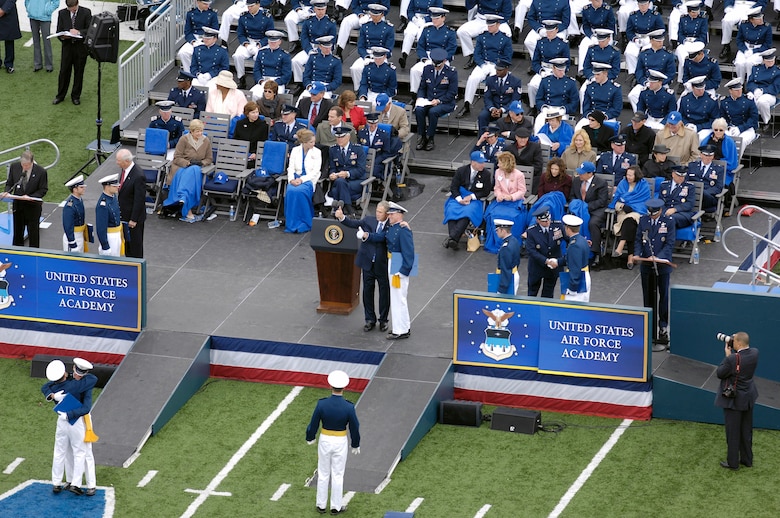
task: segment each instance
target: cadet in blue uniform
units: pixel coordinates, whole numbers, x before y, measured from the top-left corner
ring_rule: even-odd
[[[296,116],[298,112],[297,107],[290,105],[283,105],[281,112],[281,121],[276,122],[271,128],[269,139],[274,141],[287,143],[287,149],[288,153],[292,148],[298,144],[296,136],[297,131],[301,129],[308,129],[305,124],[296,120]]]
[[[758,137],[756,131],[758,127],[759,121],[758,109],[754,101],[743,95],[743,83],[738,77],[726,83],[729,95],[720,100],[720,116],[726,120],[728,127],[727,134],[732,137],[737,136],[741,136],[743,140],[742,145],[742,151]]]
[[[695,186],[686,180],[687,174],[685,165],[677,165],[672,167],[673,172],[672,179],[663,182],[660,187],[660,193],[659,197],[664,203],[664,215],[671,217],[674,221],[676,228],[682,228],[690,226],[693,221],[693,216],[697,207]]]
[[[628,40],[625,50],[626,63],[629,74],[634,74],[636,69],[638,58],[640,51],[649,46],[649,34],[656,30],[665,29],[665,24],[663,18],[655,9],[650,7],[650,0],[638,0],[638,10],[632,13],[628,19],[625,34]]]
[[[482,134],[470,152],[479,151],[483,152],[488,161],[494,163],[492,164],[497,165],[497,158],[500,153],[505,150],[507,144],[504,138],[499,136],[500,131],[497,125],[489,125]]]
[[[391,280],[391,317],[392,331],[386,337],[391,340],[405,339],[410,337],[410,320],[407,300],[409,281],[409,276],[415,263],[415,255],[412,230],[407,225],[403,224],[403,215],[407,210],[394,202],[390,202],[388,211],[390,224],[385,236],[388,252],[388,275]],[[391,257],[393,253],[400,254],[401,259],[394,264]],[[400,262],[400,266],[396,263]]]
[[[641,261],[640,271],[643,293],[644,306],[654,308],[657,301],[657,315],[658,323],[657,332],[653,334],[658,337],[658,342],[668,343],[669,287],[672,268],[670,264],[675,244],[676,225],[673,218],[662,214],[664,205],[662,199],[652,198],[646,202],[648,214],[641,216],[637,229],[634,247],[635,255],[628,256],[628,262],[634,264],[636,257],[650,259],[652,261]],[[653,348],[654,352],[663,351],[666,347]],[[655,277],[655,282],[651,283],[651,277]],[[655,262],[656,258],[665,262]],[[655,291],[651,290],[654,283]]]
[[[710,132],[714,120],[720,116],[720,108],[716,99],[705,90],[706,86],[706,76],[695,77],[690,80],[691,92],[684,94],[679,101],[679,111],[689,126],[694,126],[699,136],[699,142],[703,141]]]
[[[456,116],[460,118],[470,113],[470,106],[473,102],[479,84],[489,76],[495,73],[495,65],[500,59],[511,63],[513,54],[511,38],[498,30],[503,18],[497,15],[488,14],[484,16],[488,28],[477,36],[475,48],[472,59],[476,66],[469,76],[465,89],[464,105]]]
[[[776,65],[776,48],[771,48],[761,53],[762,59],[762,63],[754,66],[751,71],[746,87],[749,98],[751,95],[756,104],[759,114],[764,126],[761,130],[766,131],[771,117],[771,109],[778,101],[777,95],[780,94],[780,69]]]
[[[69,188],[71,194],[66,200],[62,210],[62,221],[64,233],[63,238],[63,251],[70,252],[88,252],[88,239],[87,228],[85,220],[85,211],[82,197],[86,188],[83,175],[79,175],[64,184]]]
[[[204,28],[203,45],[196,47],[193,53],[190,71],[195,77],[194,82],[196,86],[211,86],[212,80],[216,78],[221,71],[228,71],[230,67],[230,60],[226,49],[217,44],[217,30],[209,27]]]
[[[626,137],[623,133],[618,135],[613,136],[610,140],[612,151],[601,153],[596,164],[596,171],[601,174],[609,174],[613,176],[614,180],[613,185],[617,186],[624,177],[629,166],[636,165],[636,157],[625,152],[626,146]]]
[[[553,298],[559,274],[557,260],[561,255],[561,245],[564,238],[563,225],[558,221],[552,221],[549,206],[543,204],[532,213],[536,220],[536,224],[530,226],[526,231],[525,247],[528,253],[528,296],[536,297],[541,287],[541,298]]]
[[[286,93],[286,85],[292,80],[292,68],[290,55],[285,51],[281,49],[281,41],[285,34],[280,31],[273,30],[265,32],[268,39],[268,45],[260,49],[255,59],[253,74],[256,85],[250,89],[254,100],[263,99],[263,88],[264,84],[267,79],[273,79],[278,85],[278,93]]]
[[[336,0],[335,4],[336,8],[336,22],[339,27],[337,45],[342,50],[346,48],[352,30],[359,29],[364,24],[368,23],[371,19],[369,12],[372,5],[376,4],[385,7],[388,11],[390,8],[390,0]],[[401,18],[404,22],[404,29],[407,23],[405,12],[401,12]],[[344,15],[348,9],[350,14]],[[402,28],[396,32],[404,32]],[[440,0],[438,5],[442,5]]]
[[[535,102],[535,106],[541,107],[547,105],[547,106],[563,108],[566,115],[573,115],[579,113],[580,105],[580,98],[575,80],[565,74],[569,61],[564,58],[557,58],[552,60],[551,64],[553,65],[552,74],[547,76],[541,80],[536,96]],[[536,132],[544,123],[543,117],[536,121],[535,128]]]
[[[648,116],[646,125],[654,129],[659,130],[663,128],[663,120],[667,114],[677,110],[677,100],[673,92],[668,88],[663,86],[663,82],[667,77],[659,71],[653,70],[649,70],[650,76],[647,81],[647,87],[641,87],[638,97],[634,106],[635,111],[645,112]]]
[[[562,219],[567,240],[566,255],[561,257],[556,264],[567,268],[569,275],[569,282],[567,286],[560,286],[564,300],[588,302],[591,288],[591,280],[588,265],[588,259],[590,251],[586,239],[579,232],[584,220],[572,214],[565,214]]]
[[[700,161],[692,162],[688,163],[688,178],[694,180],[703,182],[703,190],[702,209],[706,212],[714,212],[718,203],[718,197],[723,191],[726,173],[724,166],[713,162],[715,153],[715,149],[714,145],[708,144],[699,147],[701,157]]]
[[[564,58],[568,60],[570,57],[569,44],[557,36],[558,26],[558,20],[545,20],[543,27],[546,29],[546,36],[540,40],[533,54],[531,63],[530,72],[534,74],[528,84],[529,105],[531,99],[535,100],[539,85],[543,77],[551,75],[552,71],[551,59]]]
[[[326,97],[330,97],[342,84],[342,61],[332,53],[332,34],[315,39],[318,45],[319,51],[310,55],[303,72],[302,83],[307,89],[314,81],[323,83],[327,92]],[[303,93],[307,94],[309,90],[305,89]]]
[[[773,47],[772,36],[772,25],[764,23],[763,16],[762,7],[758,6],[750,10],[748,14],[748,21],[739,24],[737,32],[737,46],[738,50],[734,60],[735,72],[735,77],[744,81],[748,73],[754,65],[761,63],[761,52],[769,49]]]
[[[443,48],[447,53],[448,59],[451,63],[457,48],[457,40],[455,31],[445,25],[445,17],[449,10],[433,7],[429,9],[431,19],[431,23],[424,27],[417,42],[416,51],[419,60],[410,70],[410,92],[416,92],[419,87],[420,79],[424,67],[430,63],[430,52],[436,48]],[[402,70],[406,68],[406,56],[402,55],[398,62]]]
[[[350,143],[351,129],[342,125],[334,129],[336,144],[329,149],[329,179],[332,183],[328,195],[335,201],[342,201],[344,205],[344,211],[349,214],[355,213],[351,203],[358,198],[362,191],[362,181],[367,178],[366,163],[366,154],[362,145]]]
[[[505,116],[510,105],[515,101],[520,101],[522,90],[522,85],[521,80],[509,72],[510,62],[499,60],[496,64],[496,73],[485,80],[484,108],[480,113],[478,117],[478,133],[480,133],[491,123]]]
[[[718,63],[715,58],[710,58],[704,44],[698,41],[680,46],[688,52],[688,56],[684,63],[682,76],[678,78],[686,90],[691,90],[690,81],[693,78],[702,76],[706,78],[706,89],[708,93],[714,97],[719,86],[722,80],[722,74]]]
[[[511,43],[512,32],[507,23],[512,15],[512,0],[466,0],[465,5],[466,9],[475,14],[469,20],[458,28],[457,33],[461,48],[464,57],[470,57],[474,54],[475,46],[474,40],[486,30],[490,19],[499,20],[499,30],[509,38]],[[476,63],[471,57],[465,68],[472,68]]]
[[[634,76],[629,77],[630,80],[635,80],[637,87],[643,86],[650,76],[650,70],[655,70],[664,75],[663,84],[666,86],[671,85],[677,76],[677,65],[675,56],[664,47],[665,29],[659,29],[652,32],[648,35],[650,39],[650,46],[643,50],[639,54]],[[629,95],[630,100],[632,96],[633,90]]]
[[[378,127],[379,119],[379,112],[371,112],[366,115],[367,125],[360,129],[357,134],[357,139],[359,144],[376,150],[373,170],[372,175],[376,178],[384,179],[384,160],[396,154],[393,150],[392,138],[390,132]]]
[[[431,52],[432,64],[426,66],[422,75],[422,81],[417,94],[418,101],[423,99],[431,103],[424,106],[417,106],[414,110],[417,122],[417,131],[420,135],[421,140],[417,143],[416,149],[430,151],[435,148],[434,138],[439,118],[452,112],[455,107],[455,101],[458,89],[458,75],[456,69],[447,64],[447,54],[444,49],[438,48]]]
[[[174,149],[180,138],[184,133],[185,130],[181,118],[172,116],[171,110],[175,103],[174,101],[159,101],[155,103],[159,110],[159,115],[151,118],[149,128],[166,130],[169,132],[168,143],[168,149]]]
[[[113,174],[102,178],[99,181],[103,187],[103,191],[96,205],[95,229],[100,246],[98,251],[100,255],[120,257],[124,253],[123,232],[117,195],[119,188],[119,174]]]
[[[496,273],[500,274],[498,286],[498,293],[516,295],[519,287],[519,275],[518,270],[521,259],[521,248],[518,239],[512,235],[512,227],[515,223],[511,220],[499,219],[494,220],[496,234],[501,241],[498,252]]]
[[[246,0],[247,11],[238,18],[237,33],[239,44],[233,55],[239,89],[246,89],[245,70],[245,59],[254,59],[260,48],[267,44],[266,32],[274,29],[273,19],[268,12],[260,7],[259,0]]]
[[[615,13],[610,4],[601,0],[595,0],[583,6],[581,14],[582,20],[582,29],[581,27],[582,39],[579,44],[579,72],[582,73],[582,65],[590,47],[598,45],[597,29],[608,30],[610,36],[617,31],[617,23]],[[596,58],[596,61],[602,62],[604,61]]]
[[[595,110],[605,113],[607,119],[612,120],[616,120],[622,110],[622,92],[621,85],[608,79],[608,72],[611,68],[610,65],[602,63],[594,63],[593,66],[594,75],[593,79],[586,82],[586,85],[581,113],[587,114]],[[577,125],[577,129],[588,124],[588,120],[585,116]]]
[[[394,97],[397,92],[397,76],[395,66],[387,61],[388,49],[380,47],[372,47],[373,62],[366,65],[362,70],[362,77],[359,82],[359,88],[357,94],[360,99],[374,102],[379,94],[385,93],[390,98]]]
[[[442,0],[408,0],[407,18],[412,23],[407,23],[403,30],[402,52],[402,56],[408,55],[414,43],[419,37],[423,28],[431,22],[429,14],[429,7],[440,8],[443,6]]]
[[[331,44],[337,33],[337,26],[335,22],[326,15],[327,4],[327,0],[313,0],[311,4],[315,14],[302,23],[300,40],[302,48],[292,59],[292,65],[293,79],[297,82],[302,81],[302,77],[307,64],[312,58],[318,48],[318,39],[324,37],[330,37]],[[341,64],[339,61],[339,68]]]
[[[196,0],[196,6],[189,10],[186,14],[184,28],[184,37],[185,43],[179,50],[177,56],[183,69],[189,72],[191,71],[191,63],[195,47],[200,46],[203,42],[204,28],[208,27],[216,30],[219,29],[219,18],[216,12],[211,9],[211,0]]]
[[[671,22],[669,27],[670,41],[674,48],[676,45],[675,55],[678,62],[678,80],[682,81],[684,64],[688,53],[684,43],[700,42],[706,45],[709,40],[708,32],[709,26],[707,16],[700,16],[700,3],[692,2],[684,2],[687,6],[687,14],[680,18],[677,32],[675,33]]]
[[[330,502],[331,514],[339,514],[347,509],[342,505],[343,493],[343,482],[349,442],[347,436],[348,427],[353,454],[360,454],[360,437],[359,424],[354,405],[343,397],[343,391],[349,384],[349,376],[343,371],[337,370],[328,374],[328,382],[332,389],[332,395],[318,401],[306,431],[306,440],[309,445],[314,443],[317,431],[322,423],[318,448],[318,464],[317,473],[318,477],[316,501],[317,512],[323,514],[327,511],[328,491],[330,485]]]
[[[192,87],[192,81],[194,77],[191,73],[183,69],[181,69],[177,78],[177,86],[171,89],[168,96],[168,100],[175,102],[177,106],[188,108],[192,108],[194,111],[193,117],[198,119],[201,111],[205,111],[207,100],[206,94],[202,91]]]
[[[587,49],[583,58],[579,63],[578,70],[581,77],[585,79],[592,79],[593,75],[593,63],[605,63],[612,66],[608,71],[608,76],[610,80],[616,80],[620,72],[621,53],[612,43],[613,30],[608,29],[595,29],[596,44]]]
[[[559,21],[558,28],[559,37],[564,41],[567,39],[568,33],[572,20],[570,4],[568,0],[534,0],[527,15],[527,21],[531,28],[523,42],[530,56],[533,56],[537,45],[544,36],[546,31],[542,30],[547,20],[555,20]],[[576,21],[573,27],[576,28]]]
[[[374,55],[372,49],[382,47],[380,48],[388,49],[385,54],[391,56],[395,38],[394,27],[383,18],[387,10],[384,5],[378,4],[370,4],[369,13],[371,20],[360,27],[357,48],[359,56],[350,67],[350,72],[356,89],[361,83],[361,78],[365,67],[370,64]],[[338,51],[337,54],[342,55]]]

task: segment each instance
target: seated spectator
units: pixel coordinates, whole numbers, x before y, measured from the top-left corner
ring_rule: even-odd
[[[397,135],[400,139],[404,139],[410,132],[410,124],[409,119],[406,114],[406,110],[401,106],[396,105],[394,102],[391,102],[389,96],[385,94],[380,94],[376,100],[376,109],[380,114],[380,123],[390,124],[397,131]]]
[[[597,154],[611,150],[611,145],[610,140],[615,134],[615,130],[611,127],[603,124],[607,116],[600,110],[595,110],[587,114],[588,124],[583,128],[590,138],[591,145],[595,148]]]
[[[309,121],[309,125],[312,130],[316,129],[318,125],[326,119],[328,112],[333,105],[332,100],[325,98],[326,90],[324,83],[316,81],[305,91],[310,95],[299,97],[298,108],[301,117]]]
[[[740,150],[740,155],[744,152],[745,148],[757,138],[756,130],[758,129],[759,119],[757,106],[754,101],[743,95],[743,85],[740,79],[733,79],[726,84],[729,95],[720,100],[720,116],[725,119],[728,125],[727,134],[732,137],[737,136],[742,136],[742,147]]]
[[[572,185],[572,177],[566,171],[566,166],[562,158],[554,157],[547,164],[545,172],[543,173],[539,182],[537,194],[539,198],[550,192],[558,191],[562,193],[567,201],[569,199]]]
[[[688,170],[688,178],[694,180],[703,182],[703,190],[702,209],[706,212],[715,212],[718,202],[718,197],[723,190],[726,173],[725,167],[719,164],[713,163],[715,152],[715,146],[707,144],[700,147],[701,159],[698,161],[689,163]]]
[[[721,118],[717,118],[712,123],[712,131],[707,137],[702,140],[701,144],[705,145],[709,144],[714,146],[715,150],[714,160],[722,160],[726,162],[726,172],[725,185],[728,186],[733,183],[734,172],[740,163],[740,154],[732,137],[727,134],[727,123],[725,119]]]
[[[165,130],[169,132],[168,143],[169,149],[175,147],[185,130],[181,118],[172,116],[172,107],[175,105],[174,101],[159,101],[155,103],[159,110],[159,116],[152,116],[149,128]]]
[[[481,200],[487,198],[493,189],[493,182],[492,175],[485,168],[486,158],[481,151],[473,151],[470,156],[470,164],[464,165],[457,169],[453,177],[450,188],[450,194],[444,205],[444,222],[448,227],[448,236],[443,243],[443,247],[458,251],[460,239],[470,223],[476,228],[481,226],[483,219],[483,204]]]
[[[569,124],[562,122],[563,112],[560,108],[548,108],[545,115],[546,122],[537,133],[538,138],[541,143],[550,145],[553,155],[560,157],[571,142],[574,130]]]
[[[194,111],[193,117],[198,119],[201,111],[205,111],[206,103],[206,96],[204,92],[197,88],[192,88],[192,82],[194,75],[182,69],[181,69],[177,78],[177,86],[171,89],[168,96],[168,100],[174,101],[176,106],[188,108],[192,108]]]
[[[365,126],[367,122],[366,121],[365,113],[362,107],[356,105],[356,101],[357,97],[354,91],[350,90],[345,90],[339,95],[338,104],[342,111],[341,120],[346,123],[349,123],[355,130],[359,130]]]
[[[561,157],[565,164],[565,170],[575,171],[583,162],[596,162],[597,157],[596,152],[592,149],[590,137],[585,129],[582,128],[575,131],[572,138],[571,143],[564,151]],[[566,198],[569,198],[568,193]]]
[[[200,204],[201,188],[203,182],[202,167],[213,164],[213,158],[211,142],[203,133],[204,124],[198,119],[194,119],[190,124],[188,133],[179,140],[175,149],[172,165],[166,183],[169,187],[167,197],[163,204],[166,212],[181,212],[183,221],[192,222],[197,220],[192,210]]]
[[[632,165],[626,169],[625,177],[618,184],[609,207],[615,210],[615,221],[612,231],[619,240],[613,252],[613,257],[620,257],[624,252],[627,244],[627,252],[629,256],[634,255],[634,243],[640,216],[647,213],[647,208],[645,204],[651,197],[650,186],[644,178],[640,166]],[[630,270],[634,265],[629,265]]]
[[[209,90],[206,111],[214,113],[227,114],[232,118],[242,115],[244,107],[247,101],[246,97],[243,92],[237,89],[237,86],[230,71],[224,70],[219,73],[214,82],[214,88]]]
[[[509,141],[514,137],[515,131],[521,127],[533,132],[533,118],[524,116],[524,110],[519,100],[512,102],[506,110],[506,116],[499,118],[495,123],[499,130],[499,135]]]
[[[363,187],[361,182],[367,178],[366,161],[366,154],[362,145],[351,143],[350,138],[353,130],[343,126],[335,129],[336,145],[332,146],[329,152],[329,179],[332,183],[326,199],[326,206],[328,201],[332,203],[339,201],[343,202],[343,211],[347,214],[356,214],[352,203],[360,197]]]
[[[241,90],[246,88],[245,69],[245,60],[250,59],[254,60],[260,48],[267,44],[266,31],[274,29],[273,19],[265,9],[261,9],[260,0],[246,0],[246,11],[239,17],[236,31],[239,44],[232,57]],[[221,27],[221,38],[227,42],[228,36]]]
[[[497,160],[498,154],[502,152],[507,145],[503,138],[498,136],[499,132],[498,127],[494,125],[490,125],[482,134],[471,151],[482,151],[490,162],[497,164]]]
[[[395,66],[386,59],[390,51],[386,48],[382,47],[371,47],[373,61],[369,63],[362,69],[362,73],[357,94],[360,99],[372,102],[376,100],[377,96],[384,93],[391,98],[395,96],[397,92],[397,76]]]
[[[285,232],[292,233],[304,233],[311,230],[314,213],[314,209],[312,200],[321,172],[321,155],[320,150],[316,148],[314,135],[310,130],[303,128],[296,133],[296,140],[300,143],[291,150],[288,165],[288,181],[284,204],[285,220]]]
[[[478,132],[480,133],[490,124],[502,118],[508,113],[510,105],[518,103],[522,114],[522,106],[520,102],[520,96],[522,92],[522,81],[509,72],[510,61],[499,60],[496,64],[496,72],[485,80],[484,107],[478,117]]]
[[[676,229],[690,226],[693,222],[693,217],[697,207],[695,186],[687,181],[687,166],[683,165],[675,165],[672,169],[673,171],[672,180],[667,180],[661,184],[659,197],[664,203],[664,215],[670,217],[674,220]]]
[[[656,132],[645,125],[647,117],[647,113],[636,111],[631,119],[631,127],[626,129],[625,133],[626,141],[626,152],[634,154],[638,156],[638,163],[642,164],[648,160],[653,148],[655,139]]]
[[[249,142],[248,168],[255,168],[256,155],[258,142],[268,140],[269,132],[269,126],[265,118],[261,118],[257,103],[253,101],[248,101],[244,107],[244,117],[237,122],[234,134],[234,139],[239,140],[244,140]]]
[[[618,185],[625,175],[625,172],[630,165],[636,165],[636,157],[625,152],[625,145],[626,141],[625,136],[621,134],[614,136],[611,140],[612,151],[601,154],[596,164],[596,171],[600,174],[608,174],[613,176],[614,180],[614,185]]]
[[[593,256],[590,263],[592,268],[596,269],[600,268],[601,236],[601,229],[604,225],[606,220],[606,209],[610,199],[609,187],[606,181],[595,175],[596,167],[592,162],[585,162],[576,170],[578,175],[573,181],[570,200],[581,200],[587,205],[590,218],[588,224],[591,244],[590,249]]]
[[[417,131],[419,135],[416,150],[431,151],[435,149],[434,137],[438,124],[439,118],[451,114],[455,107],[455,101],[458,90],[458,75],[456,69],[448,65],[447,58],[447,53],[444,49],[438,48],[431,51],[431,63],[424,68],[417,96],[416,108],[414,110],[417,121]]]
[[[331,108],[328,112],[328,119],[319,124],[316,131],[316,144],[322,155],[323,159],[323,168],[327,167],[329,163],[329,152],[331,147],[336,145],[336,132],[339,127],[347,127],[352,133],[351,141],[357,142],[357,135],[353,127],[350,123],[343,121],[344,112],[339,106]],[[324,168],[324,172],[328,171]]]
[[[492,253],[497,253],[501,243],[495,232],[494,219],[506,219],[514,222],[512,234],[519,239],[525,230],[526,224],[526,212],[525,205],[526,183],[524,174],[517,169],[513,153],[502,151],[498,157],[498,166],[494,175],[494,188],[495,200],[490,203],[485,213],[486,229],[485,251]]]
[[[307,128],[305,124],[296,120],[298,112],[296,107],[291,105],[284,105],[281,112],[281,121],[276,122],[272,127],[270,132],[269,139],[275,141],[287,143],[288,152],[294,146],[298,144],[296,137],[298,130]]]
[[[384,179],[384,166],[383,161],[391,156],[395,156],[400,149],[400,142],[394,142],[389,132],[384,129],[378,127],[379,115],[377,112],[372,112],[367,115],[367,126],[358,131],[357,140],[359,144],[376,150],[372,174],[375,178]]]
[[[215,30],[205,26],[203,38],[203,45],[195,47],[192,58],[192,63],[190,67],[190,71],[196,78],[192,81],[196,86],[211,87],[214,79],[218,76],[221,71],[229,71],[230,65],[229,55],[225,49],[217,44],[218,38]]]
[[[264,83],[262,95],[261,97],[255,99],[260,115],[264,116],[272,125],[281,115],[282,103],[278,96],[278,84],[273,80],[269,80]]]
[[[211,9],[211,0],[195,0],[195,7],[186,12],[184,27],[184,44],[178,51],[177,56],[181,64],[183,70],[190,72],[194,49],[203,44],[204,34],[204,30],[207,26],[212,29],[218,29],[219,25],[219,18],[216,12]],[[215,30],[215,36],[219,32]]]
[[[190,122],[189,132],[182,137],[177,144],[169,174],[165,181],[169,185],[179,169],[193,165],[202,166],[207,166],[213,164],[213,155],[212,146],[209,138],[203,135],[204,124],[198,118]]]
[[[267,46],[260,48],[256,56],[253,71],[253,76],[255,84],[250,90],[253,101],[262,97],[265,83],[269,80],[274,80],[277,84],[277,93],[286,93],[286,85],[292,80],[291,60],[290,55],[285,51],[281,49],[282,38],[284,37],[284,33],[276,30],[270,30],[265,33],[268,40]]]
[[[655,145],[663,144],[670,149],[669,154],[680,158],[680,164],[685,165],[692,160],[698,159],[699,155],[698,150],[699,144],[697,132],[685,127],[681,114],[677,111],[673,111],[663,120],[665,127],[656,134]]]
[[[660,144],[653,147],[650,159],[643,164],[643,173],[646,178],[654,178],[661,177],[671,181],[672,173],[672,168],[675,164],[668,160],[667,159],[669,148],[662,144]]]
[[[513,154],[515,158],[516,164],[533,167],[533,182],[532,191],[534,191],[538,185],[542,173],[543,161],[541,146],[538,142],[530,142],[531,132],[528,128],[522,127],[515,130],[514,135],[514,142],[506,146],[505,150]]]

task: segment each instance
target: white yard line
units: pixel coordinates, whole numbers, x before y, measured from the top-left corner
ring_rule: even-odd
[[[349,491],[343,495],[342,502],[342,508],[347,506],[348,504],[355,495],[355,491]]]
[[[137,487],[141,488],[144,487],[157,475],[158,471],[156,470],[149,470],[145,476],[141,479],[137,485]]]
[[[276,408],[247,440],[232,457],[230,460],[198,496],[181,516],[184,518],[192,517],[210,495],[220,494],[214,491],[256,443],[302,391],[304,387],[296,386],[291,391],[279,404]]]
[[[629,419],[624,419],[610,437],[596,454],[588,465],[570,487],[547,518],[557,518],[564,510],[599,465],[633,421]]]
[[[491,508],[492,507],[490,504],[486,504],[475,514],[474,518],[483,518]]]
[[[15,469],[26,459],[23,458],[17,458],[7,466],[3,472],[3,474],[12,474]]]
[[[285,483],[280,485],[280,486],[270,499],[272,501],[278,501],[291,486],[291,484],[290,484]]]
[[[408,513],[414,513],[419,506],[421,505],[424,500],[424,498],[419,497],[414,499],[405,512]]]

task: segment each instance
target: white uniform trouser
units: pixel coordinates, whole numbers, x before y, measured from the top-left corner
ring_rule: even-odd
[[[363,68],[364,70],[365,66],[373,61],[371,57],[364,58],[358,57],[353,63],[350,67],[350,72],[353,82],[355,92],[359,89],[361,83]]]
[[[227,42],[229,38],[230,30],[232,25],[237,22],[240,17],[247,9],[245,0],[236,0],[234,4],[227,8],[224,12],[222,16],[219,31],[219,36],[221,40]]]
[[[414,16],[412,20],[410,20],[406,28],[404,29],[402,47],[402,53],[409,54],[413,45],[419,38],[424,27],[430,23],[425,21],[425,17],[419,14]]]
[[[770,112],[772,107],[777,104],[778,100],[776,96],[769,94],[763,94],[757,97],[754,96],[754,102],[756,103],[761,120],[764,124],[768,124],[771,118]]]
[[[532,0],[519,0],[519,1],[515,9],[515,20],[514,25],[522,32],[527,13],[530,8],[532,4]]]
[[[589,302],[591,287],[591,279],[589,271],[582,272],[585,277],[586,287],[586,291],[582,292],[572,293],[567,289],[567,292],[564,297],[564,300],[573,301],[582,301]]]
[[[291,63],[292,63],[293,79],[296,82],[301,82],[304,70],[310,56],[309,51],[305,49],[299,52],[292,58]]]
[[[635,74],[638,61],[638,57],[640,52],[650,47],[649,38],[646,36],[636,37],[636,41],[630,41],[627,45],[624,54],[626,61],[627,70],[629,74]]]
[[[344,18],[339,27],[337,42],[338,47],[344,49],[348,43],[351,31],[360,27],[360,25],[367,23],[371,20],[370,16],[367,14],[362,14],[360,15],[353,13]]]
[[[535,107],[536,98],[539,87],[543,78],[549,76],[552,72],[550,69],[543,67],[539,73],[534,75],[529,81],[527,86],[527,90],[529,101],[529,106]]]
[[[519,287],[520,279],[519,273],[517,271],[513,271],[513,280],[514,286],[513,284],[514,295],[517,295]]]
[[[742,137],[742,145],[740,151],[740,157],[743,154],[745,149],[749,145],[758,138],[754,128],[750,128],[740,133],[738,129],[733,126],[728,126],[726,133],[731,137],[738,136]]]
[[[196,77],[192,80],[192,84],[195,86],[207,87],[211,90],[215,78],[212,77],[210,73],[201,73],[196,75]]]
[[[618,9],[617,13],[618,31],[621,33],[625,33],[627,28],[627,23],[628,19],[633,12],[638,10],[638,4],[636,0],[620,0],[621,7]]]
[[[534,55],[535,49],[539,41],[542,37],[546,37],[546,31],[547,30],[543,31],[544,36],[540,35],[540,33],[536,31],[529,31],[524,41],[524,44],[529,53],[529,56],[533,57]],[[564,41],[568,41],[567,38],[569,33],[569,29],[564,31],[559,31],[556,36]]]
[[[52,484],[56,486],[63,486],[63,476],[65,477],[65,481],[69,482],[68,478],[72,478],[73,472],[73,453],[70,447],[68,432],[70,425],[68,422],[58,418],[56,427],[52,466]]]
[[[391,319],[392,333],[397,334],[404,334],[410,330],[410,318],[408,308],[408,303],[407,299],[409,282],[409,277],[398,273],[400,280],[400,288],[393,287],[392,280],[393,275],[390,271],[390,264],[388,264],[388,275],[391,279],[390,293],[391,301]]]
[[[459,40],[464,58],[470,56],[474,53],[474,38],[488,29],[483,14],[476,14],[472,20],[465,23],[457,30],[456,34]],[[499,26],[499,30],[511,38],[512,32],[508,24],[505,22]]]
[[[232,57],[235,66],[237,78],[242,78],[245,74],[245,59],[255,59],[256,56],[259,50],[259,44],[250,40],[249,45],[242,45],[238,46]]]
[[[464,98],[467,103],[473,103],[476,92],[481,82],[485,80],[487,77],[495,74],[495,64],[487,62],[480,66],[476,66],[472,71],[467,81]]]
[[[571,22],[569,26],[568,33],[570,36],[574,35],[583,34],[580,27],[577,23],[578,15],[581,20],[582,9],[587,5],[590,5],[590,0],[569,0],[570,10],[570,20]]]
[[[265,79],[251,88],[250,91],[252,98],[252,100],[257,101],[262,99],[264,91]],[[278,84],[278,93],[282,94],[285,93],[286,89],[284,85]],[[276,80],[279,78],[268,78]]]
[[[80,417],[75,424],[71,425],[65,421],[68,439],[73,455],[73,468],[71,480],[71,484],[75,486],[81,486],[81,482],[85,471],[86,451],[86,443],[84,442],[85,432],[85,426],[83,417]]]
[[[578,74],[582,74],[585,58],[586,60],[587,53],[590,47],[599,43],[596,37],[591,37],[583,36],[583,37],[579,45],[578,58]]]
[[[748,75],[752,69],[752,67],[761,63],[763,59],[761,55],[750,50],[745,52],[741,51],[737,52],[734,62],[736,78],[740,78],[744,85]]]
[[[122,242],[121,229],[120,225],[120,231],[112,232],[110,228],[107,234],[107,238],[109,246],[109,250],[103,250],[101,245],[99,248],[99,255],[104,256],[110,256],[119,257],[121,254],[121,246]],[[82,435],[82,442],[83,440],[83,433]]]
[[[287,30],[289,42],[299,41],[298,25],[310,17],[314,15],[312,7],[304,7],[300,9],[290,11],[285,17],[284,22]]]
[[[630,90],[627,96],[632,108],[632,111],[637,112],[637,106],[638,102],[641,92],[647,88],[647,87],[643,85],[637,84]]]
[[[751,8],[754,3],[741,0],[736,0],[734,6],[724,8],[724,14],[721,20],[722,26],[722,38],[721,42],[723,45],[730,43],[733,37],[733,31],[737,24],[748,19],[747,13]]]
[[[194,44],[189,42],[185,43],[179,50],[177,54],[177,57],[181,63],[182,69],[188,72],[190,72],[192,57],[194,51],[194,47],[198,46],[203,44],[202,39],[198,36]]]
[[[425,67],[432,62],[428,59],[424,59],[412,66],[410,70],[410,92],[417,94],[416,93],[419,88],[421,80],[421,76],[423,72]]]
[[[69,241],[66,235],[63,233],[63,251],[68,252],[75,252],[84,253],[84,239],[82,233],[74,232],[74,236],[76,244],[76,247],[72,249],[68,246]]]
[[[680,20],[683,15],[687,15],[688,11],[686,6],[682,3],[672,10],[669,15],[669,20],[667,24],[668,29],[667,32],[670,41],[677,41]]]
[[[320,508],[325,509],[327,505],[329,484],[330,486],[330,503],[331,509],[341,510],[342,506],[343,492],[343,481],[348,451],[348,437],[325,435],[321,433],[319,438],[318,449],[318,459],[316,505]]]

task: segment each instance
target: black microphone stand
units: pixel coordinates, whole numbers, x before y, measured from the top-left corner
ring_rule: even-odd
[[[658,308],[659,304],[658,289],[658,277],[659,275],[657,261],[652,261],[653,273],[649,276],[648,289],[652,296],[653,323],[652,334],[652,338],[653,344],[661,344],[666,345],[668,342],[664,340],[663,342],[659,341],[658,336]],[[648,232],[647,230],[643,232],[643,243],[646,243],[650,249],[651,257],[655,257],[655,253],[652,240],[648,239]]]

